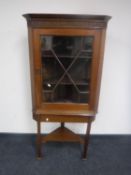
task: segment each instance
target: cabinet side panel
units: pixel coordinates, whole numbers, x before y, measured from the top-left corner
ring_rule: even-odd
[[[104,48],[105,35],[105,31],[104,29],[102,30],[96,30],[94,46],[93,62],[92,65],[91,82],[91,89],[90,104],[89,102],[90,106],[90,110],[92,110],[96,112],[97,112],[99,97],[101,81],[102,69],[103,62]]]
[[[101,30],[101,32],[100,44],[99,53],[99,61],[98,66],[97,81],[97,85],[96,94],[96,98],[94,107],[96,112],[97,112],[98,108],[98,106],[100,91],[101,82],[102,72],[103,65],[104,53],[105,43],[106,29],[105,29]]]
[[[42,101],[42,68],[41,57],[40,46],[41,48],[40,43],[40,36],[37,32],[38,29],[34,29],[32,30],[33,42],[33,56],[34,72],[34,83],[35,87],[34,85],[35,101],[35,110],[37,107],[37,109],[41,107]]]
[[[28,27],[28,36],[29,50],[29,54],[30,68],[30,73],[31,83],[31,87],[32,101],[32,111],[34,111],[36,106],[35,101],[35,89],[34,74],[34,63],[33,59],[34,61],[33,57],[34,59],[33,48],[33,29],[30,27]]]

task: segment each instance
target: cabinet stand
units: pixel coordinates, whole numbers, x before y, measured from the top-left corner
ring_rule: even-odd
[[[40,159],[43,157],[42,152],[42,143],[51,142],[78,142],[82,144],[83,144],[82,159],[85,160],[87,159],[87,154],[89,142],[89,138],[90,134],[92,119],[85,123],[87,123],[86,133],[85,133],[84,137],[81,137],[65,127],[65,122],[60,122],[61,126],[56,129],[52,132],[44,136],[41,133],[41,123],[44,122],[39,119],[38,121],[37,119],[37,135],[36,144],[37,158]],[[39,118],[38,116],[37,118]],[[84,123],[83,121],[82,123]],[[93,120],[93,117],[92,118]]]

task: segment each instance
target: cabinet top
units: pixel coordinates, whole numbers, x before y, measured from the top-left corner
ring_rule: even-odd
[[[53,28],[60,27],[60,28],[64,27],[63,28],[67,27],[68,28],[72,27],[79,28],[105,28],[109,19],[111,18],[111,16],[103,15],[90,15],[72,14],[37,14],[34,13],[30,14],[24,14],[23,17],[25,17],[27,21],[28,26],[30,26],[34,28],[50,27]]]

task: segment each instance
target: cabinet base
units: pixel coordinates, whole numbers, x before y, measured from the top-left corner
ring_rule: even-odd
[[[76,134],[70,130],[65,127],[63,122],[62,121],[61,126],[49,134],[48,134],[45,136],[44,137],[41,133],[41,122],[39,121],[37,121],[37,130],[38,128],[37,137],[37,143],[36,141],[37,147],[37,157],[39,160],[43,157],[42,154],[41,148],[42,144],[42,143],[49,142],[53,142],[51,141],[58,142],[78,142],[84,145],[83,146],[82,160],[86,160],[87,158],[87,153],[89,142],[89,138],[91,126],[91,121],[87,123],[87,127],[86,134],[85,133],[84,138],[82,138],[77,134]]]

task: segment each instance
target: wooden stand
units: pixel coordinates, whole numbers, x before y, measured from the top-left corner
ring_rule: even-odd
[[[78,136],[80,135],[76,134],[70,130],[65,127],[65,122],[61,122],[61,126],[52,132],[48,134],[45,136],[44,137],[41,133],[41,123],[44,122],[40,120],[40,118],[38,117],[36,118],[39,118],[39,120],[37,120],[37,136],[36,145],[37,151],[36,149],[37,153],[37,158],[40,159],[43,157],[42,152],[42,143],[50,142],[54,141],[55,142],[78,142],[82,144],[83,144],[83,146],[82,159],[85,160],[87,159],[87,154],[89,142],[90,131],[91,127],[92,120],[94,119],[93,115],[90,119],[88,117],[87,120],[88,118],[86,133],[84,137],[85,138]],[[47,119],[50,120],[50,118]]]

